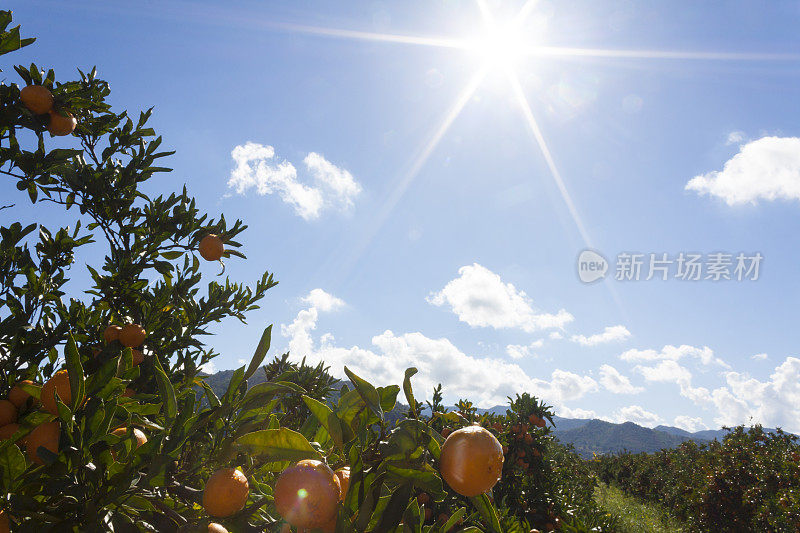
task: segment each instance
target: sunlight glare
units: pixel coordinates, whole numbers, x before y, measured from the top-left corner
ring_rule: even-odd
[[[513,24],[489,27],[484,35],[471,41],[470,48],[482,63],[483,67],[490,70],[499,68],[507,71],[515,68],[524,55],[525,45],[518,26]]]

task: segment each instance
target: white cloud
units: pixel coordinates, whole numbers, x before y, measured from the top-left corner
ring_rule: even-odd
[[[542,347],[544,343],[542,338],[527,345],[506,345],[506,354],[513,359],[520,359],[525,357],[536,356],[535,350]]]
[[[619,373],[619,371],[610,365],[605,364],[600,367],[600,373],[601,377],[599,381],[602,386],[609,391],[616,394],[634,394],[642,392],[645,388],[641,387],[633,386],[628,378]]]
[[[669,360],[677,361],[683,358],[690,357],[698,359],[702,364],[707,365],[714,363],[725,368],[730,368],[730,366],[722,360],[714,356],[714,352],[709,347],[705,346],[701,348],[688,345],[675,346],[671,345],[666,345],[659,351],[652,349],[641,350],[637,349],[631,349],[624,352],[620,355],[620,359],[630,362]]]
[[[443,289],[428,296],[427,301],[438,306],[449,305],[460,320],[474,327],[518,328],[528,332],[544,329],[561,328],[573,319],[572,315],[563,309],[554,314],[535,312],[530,298],[522,291],[515,288],[513,284],[503,282],[498,275],[477,263],[459,268],[459,277],[447,283]]]
[[[571,340],[585,346],[595,346],[599,344],[613,342],[619,342],[628,339],[631,335],[630,331],[625,326],[619,325],[613,326],[605,327],[602,333],[596,334],[590,336],[580,335],[572,335]]]
[[[217,369],[213,360],[211,360],[204,364],[199,367],[199,370],[207,374],[213,374],[217,372]]]
[[[761,353],[757,354],[753,354],[755,355],[751,356],[751,359],[756,360],[764,360],[768,359],[768,354],[766,353]]]
[[[755,204],[759,199],[768,201],[781,200],[800,200],[800,137],[781,137],[769,136],[749,142],[741,146],[739,152],[726,162],[721,171],[712,171],[692,178],[686,185],[685,189],[695,191],[702,195],[708,194],[723,199],[728,205]]]
[[[558,340],[563,339],[564,336],[562,332],[558,331],[554,331],[550,332],[549,337],[552,340]]]
[[[398,335],[389,330],[373,337],[371,348],[335,346],[332,336],[322,335],[319,342],[315,342],[310,333],[316,329],[320,310],[314,306],[314,302],[328,301],[334,297],[320,290],[326,297],[305,297],[309,307],[300,311],[292,324],[281,326],[282,334],[289,338],[289,347],[293,358],[306,357],[312,363],[323,361],[330,366],[334,374],[341,377],[345,365],[359,375],[378,385],[397,384],[406,368],[414,366],[420,371],[413,379],[419,397],[428,396],[435,385],[442,382],[445,386],[445,397],[451,401],[460,398],[468,398],[477,405],[487,407],[506,403],[506,396],[529,391],[559,408],[564,402],[579,400],[589,393],[599,391],[598,383],[590,377],[558,369],[550,373],[549,380],[529,377],[517,364],[498,359],[471,356],[462,352],[446,338],[432,339],[418,332]]]
[[[645,409],[638,405],[631,405],[618,409],[613,415],[612,420],[618,423],[628,422],[632,422],[639,425],[647,427],[654,427],[662,422],[662,418],[658,415]]]
[[[711,398],[708,389],[701,387],[692,387],[692,373],[686,368],[680,365],[674,360],[663,360],[653,367],[637,366],[633,369],[641,373],[647,381],[657,382],[674,383],[678,385],[680,389],[681,395],[691,400],[696,403],[700,404],[709,402]]]
[[[727,137],[726,144],[728,145],[737,144],[743,141],[745,137],[744,132],[740,131],[731,131]]]
[[[751,422],[763,424],[768,427],[781,427],[789,432],[800,433],[800,358],[787,357],[784,362],[776,367],[769,380],[764,382],[752,378],[745,373],[727,372],[725,376],[727,387],[722,387],[713,391],[713,399],[719,415],[715,420],[718,424],[732,425]]]
[[[708,427],[700,417],[692,417],[685,415],[680,415],[675,417],[673,424],[674,426],[687,431],[692,432],[708,429]]]
[[[321,289],[317,288],[311,291],[308,295],[302,298],[303,302],[316,309],[323,312],[328,312],[339,309],[344,306],[344,301],[328,293]]]
[[[788,357],[783,363],[777,366],[768,381],[757,380],[744,373],[730,371],[724,373],[725,385],[711,390],[704,387],[692,387],[692,375],[690,371],[673,360],[661,360],[657,365],[650,367],[636,366],[634,370],[642,374],[647,381],[673,383],[678,385],[681,395],[703,408],[712,408],[716,409],[715,424],[729,426],[758,423],[768,427],[780,427],[794,433],[800,432],[800,358]]]
[[[240,366],[245,365],[248,363],[245,359],[241,358],[240,357],[237,361],[237,364]]]
[[[593,419],[598,417],[595,411],[578,408],[571,408],[564,406],[562,406],[557,414],[561,417],[565,418],[588,419]]]
[[[227,186],[242,195],[254,187],[258,195],[277,194],[286,203],[292,206],[297,214],[307,220],[317,219],[324,210],[347,210],[351,208],[355,198],[361,191],[361,187],[349,172],[331,163],[319,154],[313,152],[308,154],[304,160],[304,164],[314,183],[310,185],[299,181],[297,169],[290,161],[275,161],[275,149],[271,146],[249,142],[234,148],[231,153],[236,166],[232,171]]]

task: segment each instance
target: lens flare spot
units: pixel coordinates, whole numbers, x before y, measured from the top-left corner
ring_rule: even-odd
[[[308,493],[306,489],[305,489],[302,488],[297,491],[298,498],[303,499],[305,499],[308,495]]]

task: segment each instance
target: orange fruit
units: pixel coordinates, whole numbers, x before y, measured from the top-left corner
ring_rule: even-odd
[[[218,235],[210,234],[202,238],[199,244],[199,253],[206,261],[217,261],[223,256],[224,250],[224,245],[222,240]]]
[[[23,384],[34,385],[33,381],[27,380],[21,381],[11,389],[8,395],[8,400],[12,402],[18,410],[23,407],[27,402],[27,400],[32,396],[18,385]]]
[[[11,423],[0,427],[0,441],[10,439],[20,428],[19,424],[15,423]],[[17,444],[23,444],[24,438],[17,442]]]
[[[321,528],[335,518],[341,493],[339,479],[336,475],[326,464],[316,460],[303,460],[283,471],[276,481],[274,489],[274,499],[276,510],[287,522],[299,528]]]
[[[63,136],[70,135],[74,130],[77,124],[77,122],[73,115],[69,113],[65,116],[51,110],[50,113],[50,118],[47,130],[54,136]]]
[[[28,435],[26,445],[26,449],[29,459],[34,462],[40,464],[44,464],[43,459],[37,455],[38,447],[43,447],[54,453],[58,453],[60,432],[60,424],[57,420],[41,424],[35,428]]]
[[[20,90],[20,97],[23,105],[33,113],[38,115],[50,112],[53,106],[54,100],[52,93],[46,87],[38,85],[29,85]]]
[[[142,345],[146,338],[146,332],[144,328],[138,324],[127,324],[121,329],[119,336],[119,340],[122,345],[126,347],[135,348]]]
[[[229,533],[227,529],[225,527],[218,523],[208,523],[207,533]]]
[[[41,393],[41,401],[45,409],[52,414],[58,415],[57,405],[55,399],[55,394],[57,393],[62,402],[66,405],[70,405],[71,401],[71,391],[68,371],[62,370],[55,374],[42,386]]]
[[[350,481],[350,467],[344,467],[339,469],[334,472],[339,482],[340,486],[340,500],[344,499],[349,489]]]
[[[323,533],[335,533],[338,519],[338,514],[334,514],[330,521],[319,528]]]
[[[225,517],[233,515],[244,507],[249,494],[249,484],[245,474],[234,468],[223,468],[214,472],[207,482],[203,494],[203,506],[209,515],[217,517]]]
[[[145,358],[143,353],[139,350],[135,349],[132,349],[132,362],[133,366],[137,366],[143,362]]]
[[[5,511],[0,511],[0,533],[10,533],[10,524],[8,516]]]
[[[147,437],[141,430],[137,428],[133,428],[133,437],[136,441],[136,445],[134,449],[139,447],[147,442]],[[111,434],[124,438],[126,438],[128,434],[128,429],[125,427],[120,427],[111,432]]]
[[[104,331],[103,335],[105,342],[109,344],[119,339],[120,332],[122,331],[122,327],[117,325],[109,325]]]
[[[0,400],[0,426],[5,426],[5,425],[13,423],[17,421],[18,413],[16,406],[12,402],[8,400]]]
[[[440,465],[440,471],[443,478],[453,490],[462,495],[470,497],[478,495],[492,488],[499,480],[502,472],[503,460],[503,450],[501,444],[491,432],[479,426],[469,426],[453,432],[445,441],[441,448]]]

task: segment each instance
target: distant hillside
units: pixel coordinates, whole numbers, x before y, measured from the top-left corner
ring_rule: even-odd
[[[572,444],[578,453],[585,457],[591,457],[593,453],[604,454],[624,451],[637,452],[653,452],[666,448],[674,447],[693,437],[677,435],[640,426],[631,422],[616,424],[596,419],[571,429],[562,429],[556,428],[553,433],[556,438],[562,442]]]

